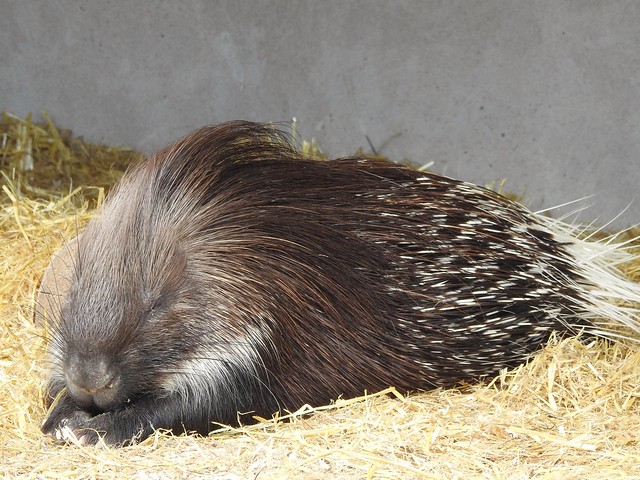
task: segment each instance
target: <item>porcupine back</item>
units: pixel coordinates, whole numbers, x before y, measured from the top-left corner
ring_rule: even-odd
[[[71,295],[79,322],[61,334],[69,339],[93,337],[96,346],[129,360],[133,370],[148,362],[153,371],[147,387],[194,392],[224,383],[225,396],[238,399],[223,420],[232,421],[236,410],[247,409],[267,416],[279,408],[325,403],[341,395],[347,397],[393,385],[402,390],[426,389],[484,377],[518,364],[548,339],[552,330],[587,330],[606,336],[607,328],[592,325],[593,318],[605,315],[638,330],[638,309],[614,306],[619,299],[640,300],[640,287],[621,278],[614,266],[625,254],[612,246],[577,240],[569,226],[542,218],[498,194],[478,186],[375,159],[346,158],[331,161],[309,160],[292,148],[271,127],[245,122],[235,122],[202,129],[160,152],[128,175],[81,237],[78,285]],[[106,305],[112,306],[107,322],[99,312]],[[158,312],[141,319],[136,311]]]

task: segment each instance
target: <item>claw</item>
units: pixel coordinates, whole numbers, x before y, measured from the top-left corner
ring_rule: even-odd
[[[82,442],[78,439],[73,430],[73,429],[66,425],[66,419],[60,427],[55,429],[54,433],[55,439],[66,442],[75,443],[77,444]]]

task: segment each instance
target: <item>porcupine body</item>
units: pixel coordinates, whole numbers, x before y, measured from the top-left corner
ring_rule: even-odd
[[[242,412],[268,417],[278,410],[297,408],[306,403],[316,405],[393,386],[403,391],[423,390],[491,376],[504,367],[515,367],[547,340],[552,331],[583,330],[606,336],[607,328],[591,323],[600,315],[638,331],[639,310],[615,305],[620,300],[640,301],[640,287],[622,278],[613,265],[626,255],[617,247],[575,239],[570,227],[539,216],[500,195],[482,187],[375,159],[353,158],[324,161],[306,158],[287,144],[272,127],[245,122],[233,122],[196,131],[129,171],[78,240],[68,294],[59,302],[52,333],[50,399],[63,392],[42,429],[61,438],[78,437],[87,444],[98,440],[96,431],[113,444],[147,436],[155,427],[208,433],[216,423],[251,422]]]

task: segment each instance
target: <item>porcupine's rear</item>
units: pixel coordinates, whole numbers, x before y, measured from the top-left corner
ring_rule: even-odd
[[[577,239],[579,229],[535,214],[500,195],[478,186],[431,174],[402,171],[397,179],[389,172],[375,172],[388,181],[384,192],[357,194],[354,206],[364,197],[359,219],[353,222],[353,232],[375,246],[366,253],[375,258],[388,259],[389,271],[369,283],[393,305],[386,337],[388,369],[402,372],[400,379],[410,378],[412,369],[404,360],[417,365],[416,377],[407,382],[396,380],[395,385],[410,389],[412,385],[450,386],[460,381],[495,375],[501,368],[515,366],[547,340],[552,331],[583,331],[611,337],[625,335],[622,325],[638,333],[640,296],[640,286],[624,278],[616,268],[619,263],[630,260],[631,256],[615,244]],[[373,167],[374,161],[360,161]],[[408,182],[402,175],[412,176]]]
[[[421,210],[414,213],[419,236],[414,237],[401,258],[410,260],[413,267],[412,281],[408,291],[420,291],[418,303],[411,308],[415,315],[409,322],[419,326],[420,332],[414,330],[422,357],[414,360],[438,379],[437,385],[449,385],[461,380],[494,375],[501,367],[513,367],[547,340],[552,331],[583,331],[611,337],[625,334],[624,326],[638,333],[640,296],[640,286],[627,280],[616,268],[618,264],[632,258],[623,248],[604,242],[580,240],[577,236],[580,230],[564,223],[534,214],[501,196],[477,186],[430,175],[423,175],[417,179],[424,196]],[[403,312],[398,314],[399,324],[411,329],[405,320],[412,314]]]

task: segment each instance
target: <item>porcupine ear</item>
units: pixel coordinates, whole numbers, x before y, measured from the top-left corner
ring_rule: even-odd
[[[78,254],[78,236],[67,242],[58,250],[52,255],[50,263],[46,269],[41,279],[36,298],[34,314],[34,321],[38,326],[47,328],[48,326],[58,324],[60,320],[61,309],[69,292],[75,271]]]

